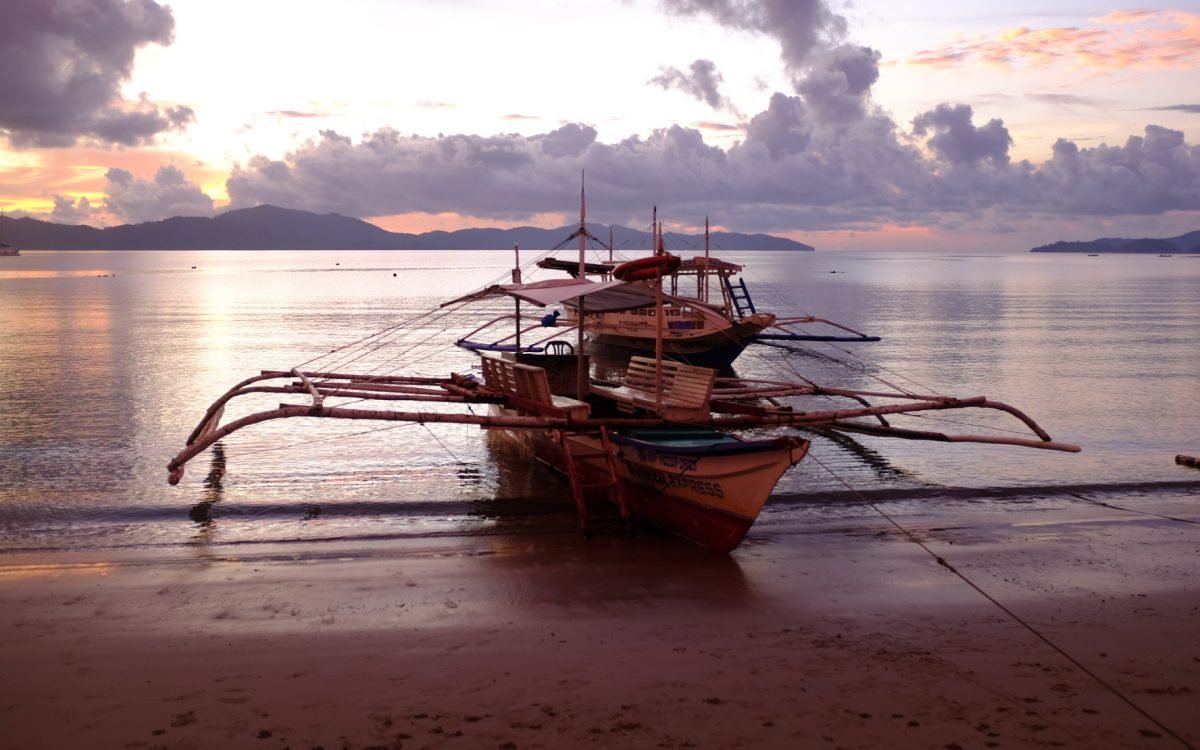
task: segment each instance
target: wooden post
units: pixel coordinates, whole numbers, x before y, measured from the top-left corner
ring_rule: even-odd
[[[663,355],[664,320],[665,314],[663,298],[663,278],[662,267],[660,266],[657,274],[656,293],[656,335],[655,350],[656,372],[656,411],[661,414],[662,408],[662,379],[663,369],[662,365]],[[662,230],[660,223],[656,230],[656,247],[659,252],[663,250],[661,238]]]
[[[515,316],[516,326],[515,345],[516,351],[515,353],[519,355],[521,347],[521,303],[519,298],[514,298],[515,306]],[[521,284],[521,274],[519,258],[519,244],[514,242],[514,267],[512,273],[512,279],[514,284]]]

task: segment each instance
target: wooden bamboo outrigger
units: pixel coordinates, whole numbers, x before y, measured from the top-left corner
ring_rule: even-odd
[[[657,273],[651,286],[611,279],[596,282],[586,279],[582,243],[585,214],[581,190],[580,256],[576,278],[537,282],[490,286],[446,305],[515,300],[517,308],[455,339],[459,347],[478,353],[482,377],[452,372],[446,377],[346,372],[339,366],[266,370],[233,386],[210,405],[180,451],[167,464],[169,483],[178,484],[188,461],[235,432],[267,421],[300,418],[465,424],[506,431],[528,446],[533,455],[567,474],[582,527],[592,531],[585,495],[599,491],[616,506],[623,521],[639,519],[718,550],[731,551],[745,536],[784,471],[804,457],[810,442],[795,430],[812,428],[914,440],[985,443],[1075,452],[1079,447],[1057,441],[1018,408],[980,396],[961,398],[887,390],[828,387],[811,382],[719,377],[714,370],[663,360],[663,315],[658,315],[655,358],[632,358],[619,382],[602,382],[590,377],[580,326],[559,328],[529,344],[519,338],[536,326],[521,328],[521,306],[574,306],[580,313],[655,307],[663,310],[663,273]],[[1009,415],[1029,431],[1028,436],[941,433],[893,424],[888,417],[961,409],[981,409]],[[224,422],[226,410],[233,402],[266,394],[307,396],[308,404],[280,403]],[[547,353],[553,340],[574,330],[580,339],[573,355]],[[494,324],[514,320],[517,333],[489,342],[475,341]],[[380,343],[372,338],[363,347],[377,352]],[[849,402],[830,409],[827,398]]]

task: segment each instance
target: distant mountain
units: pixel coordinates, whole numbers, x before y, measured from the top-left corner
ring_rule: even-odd
[[[101,250],[342,250],[411,249],[415,250],[510,249],[515,243],[528,250],[544,250],[558,245],[578,227],[493,229],[485,228],[410,234],[389,232],[367,222],[337,214],[321,214],[262,205],[253,208],[232,210],[210,218],[184,217],[100,229],[84,225],[63,225],[27,218],[4,218],[3,234],[7,242],[23,249]],[[813,251],[814,247],[772,235],[716,232],[709,236],[714,250],[774,250]],[[614,246],[619,250],[650,249],[649,233],[620,226],[613,226]],[[703,249],[703,235],[666,234],[666,246],[677,253]],[[588,231],[607,242],[610,227],[588,224]]]
[[[1030,252],[1089,253],[1183,254],[1200,253],[1200,229],[1177,237],[1162,239],[1147,238],[1137,239],[1104,238],[1088,241],[1067,242],[1061,241],[1033,248]]]

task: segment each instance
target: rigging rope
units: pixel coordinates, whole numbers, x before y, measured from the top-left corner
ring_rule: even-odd
[[[1091,499],[1076,493],[1066,493],[1070,496],[1094,505],[1136,514],[1152,516],[1176,522],[1196,525],[1200,525],[1200,521],[1193,520],[1155,513],[1149,511],[1133,509],[1115,505],[1101,501]]]
[[[1197,750],[1194,746],[1155,717],[1110,683],[1088,668],[1084,664],[974,582],[893,518],[813,455],[809,457],[852,493],[859,497],[864,503],[935,560],[937,564],[945,568],[978,593],[1012,620],[1056,652],[1092,680],[1178,742],[1188,750]]]

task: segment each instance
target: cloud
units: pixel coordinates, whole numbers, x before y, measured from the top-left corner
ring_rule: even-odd
[[[316,119],[329,117],[331,113],[316,111],[280,110],[275,110],[264,113],[267,115],[284,119]]]
[[[918,115],[913,122],[913,133],[918,136],[931,134],[926,143],[938,157],[952,164],[975,164],[987,160],[997,165],[1004,165],[1009,163],[1008,147],[1012,144],[1012,138],[1001,120],[993,119],[980,128],[973,124],[973,109],[967,105],[940,104],[933,110]]]
[[[54,207],[48,218],[52,222],[64,224],[82,224],[92,218],[94,212],[87,197],[81,197],[77,201],[61,195],[53,195]]]
[[[208,216],[213,214],[213,200],[186,177],[182,171],[172,165],[162,165],[156,172],[152,181],[137,179],[127,170],[116,168],[109,169],[106,174],[107,184],[105,209],[116,219],[132,223],[156,220],[174,216]]]
[[[763,109],[741,123],[744,139],[722,149],[708,143],[700,129],[673,126],[611,142],[600,142],[595,127],[575,122],[538,134],[416,136],[385,127],[355,139],[328,129],[277,160],[258,155],[234,169],[225,185],[234,208],[263,203],[370,218],[420,214],[458,214],[504,224],[572,212],[581,170],[587,173],[590,215],[597,221],[641,224],[654,203],[675,221],[689,222],[711,214],[724,226],[745,231],[794,231],[919,226],[1013,226],[1030,217],[1117,216],[1178,209],[1200,211],[1200,158],[1179,132],[1153,126],[1123,146],[1086,148],[1062,139],[1045,165],[1011,160],[1012,135],[1000,118],[976,124],[972,107],[947,102],[917,116],[905,129],[874,103],[871,92],[880,75],[880,53],[869,47],[843,43],[846,22],[821,3],[807,0],[662,0],[662,6],[675,15],[704,17],[733,28],[778,38],[793,91],[770,94]],[[722,83],[712,62],[698,59],[687,72],[666,68],[655,82],[711,102]],[[1038,95],[1055,104],[1085,105],[1091,102],[1069,95]],[[1152,13],[1138,23],[1158,22]]]
[[[1073,142],[1061,138],[1054,144],[1051,159],[1043,164],[1034,175],[1035,193],[1042,212],[1075,215],[1151,215],[1177,210],[1200,211],[1200,146],[1188,145],[1182,132],[1150,124],[1141,136],[1131,136],[1122,147],[1103,145],[1082,150]]]
[[[1175,105],[1171,105],[1149,108],[1147,109],[1154,111],[1176,111],[1189,113],[1200,114],[1200,104],[1177,104]]]
[[[828,122],[841,123],[865,118],[871,110],[870,99],[870,89],[878,79],[880,54],[871,48],[851,45],[843,45],[815,54],[808,74],[795,81],[795,89],[820,118]]]
[[[686,73],[673,67],[664,68],[659,76],[651,79],[650,83],[658,85],[665,89],[676,89],[684,92],[707,104],[714,109],[729,109],[730,104],[727,98],[721,95],[719,88],[724,79],[712,61],[704,59],[697,59],[689,67],[690,72]]]
[[[1083,148],[1073,141],[1059,140],[1049,161],[1040,166],[1010,160],[1011,135],[1000,119],[976,125],[969,106],[944,104],[918,116],[907,133],[876,108],[865,108],[857,118],[835,120],[801,96],[775,93],[765,109],[747,121],[744,141],[723,149],[707,144],[699,130],[674,126],[609,144],[600,142],[592,127],[575,123],[537,135],[451,135],[428,138],[382,129],[355,141],[330,130],[277,161],[258,156],[232,173],[226,185],[235,208],[264,203],[365,217],[451,212],[499,222],[536,221],[540,215],[572,212],[581,169],[587,172],[590,217],[603,222],[641,223],[649,206],[656,203],[670,216],[683,223],[709,213],[733,229],[760,231],[862,229],[887,225],[961,227],[984,219],[999,227],[1029,218],[1143,215],[1176,210],[1200,211],[1200,148],[1187,145],[1181,132],[1152,125],[1124,145]],[[928,156],[913,143],[924,143]]]
[[[773,36],[780,42],[782,59],[789,72],[797,72],[803,69],[811,53],[820,47],[835,44],[845,37],[847,30],[846,19],[831,10],[824,0],[661,0],[661,7],[670,14],[685,16],[706,16],[725,27]]]
[[[128,102],[121,98],[120,87],[131,76],[136,50],[148,44],[171,44],[174,21],[169,8],[150,0],[5,0],[0,9],[0,132],[15,146],[66,147],[83,138],[121,145],[141,145],[163,131],[182,128],[194,118],[191,110],[185,107],[160,107],[148,101]]]
[[[1043,103],[1050,104],[1062,107],[1073,107],[1077,106],[1088,107],[1098,107],[1103,106],[1107,103],[1099,98],[1069,94],[1057,93],[1035,93],[1027,95],[1029,99]]]
[[[908,64],[939,68],[954,68],[973,59],[1004,68],[1022,65],[1038,68],[1062,65],[1091,76],[1134,69],[1188,69],[1200,64],[1200,14],[1183,11],[1138,11],[1117,11],[1091,21],[1090,27],[1015,28],[985,36],[967,37],[958,42],[919,52],[908,60]]]

